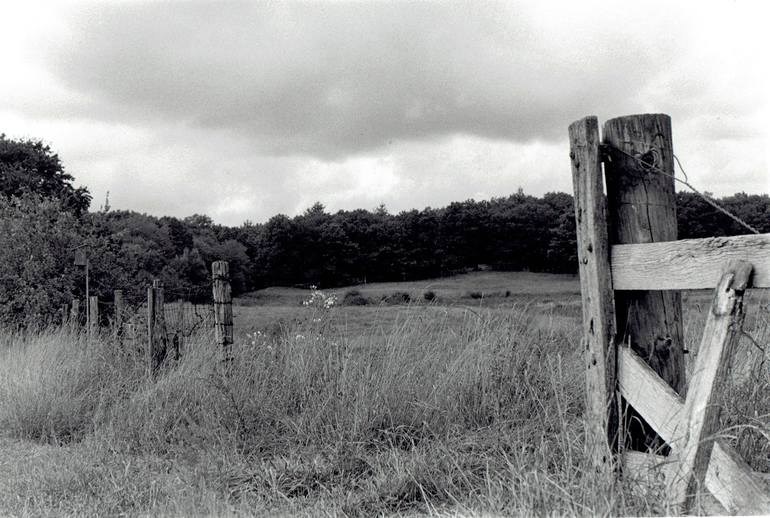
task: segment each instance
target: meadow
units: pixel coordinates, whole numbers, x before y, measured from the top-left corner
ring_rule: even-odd
[[[220,361],[211,330],[203,329],[185,344],[180,361],[168,363],[154,380],[147,379],[141,352],[126,347],[107,333],[89,342],[81,333],[53,328],[33,333],[1,333],[0,345],[0,514],[22,516],[150,515],[284,516],[372,516],[669,515],[657,486],[646,490],[629,478],[609,487],[592,474],[584,450],[584,374],[580,355],[581,315],[579,288],[576,276],[527,273],[478,272],[446,279],[353,286],[321,293],[289,288],[270,288],[236,299],[234,360],[227,366]],[[721,433],[758,472],[770,473],[770,376],[766,360],[770,335],[770,296],[759,291],[748,293],[746,330],[733,363],[733,380],[721,397]],[[710,301],[710,293],[694,292],[684,294],[686,348],[691,363]]]

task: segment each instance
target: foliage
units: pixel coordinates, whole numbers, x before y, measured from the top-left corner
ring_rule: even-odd
[[[0,262],[3,266],[0,276],[0,321],[5,326],[35,325],[40,326],[55,320],[61,305],[69,302],[67,295],[74,292],[78,275],[78,267],[73,266],[75,248],[83,244],[78,222],[74,215],[66,210],[60,200],[44,199],[37,195],[24,194],[10,199],[0,196]]]
[[[382,296],[382,302],[386,304],[403,304],[411,302],[411,297],[409,293],[404,291],[396,291],[389,294]]]
[[[342,304],[348,306],[361,306],[366,305],[370,302],[366,297],[361,294],[360,291],[354,289],[346,292],[343,298]]]
[[[4,134],[0,134],[0,189],[6,198],[16,197],[28,193],[36,194],[47,198],[54,198],[60,200],[64,209],[79,215],[87,211],[91,201],[91,197],[87,189],[82,187],[76,188],[72,186],[73,177],[65,172],[57,154],[41,141],[8,139]]]

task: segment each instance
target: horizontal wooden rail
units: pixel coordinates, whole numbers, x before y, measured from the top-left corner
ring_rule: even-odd
[[[684,401],[635,353],[627,347],[618,347],[618,383],[621,394],[644,418],[666,442],[672,443],[684,408]],[[705,480],[706,487],[711,493],[728,511],[752,514],[770,514],[770,496],[766,487],[731,446],[718,439],[714,443]]]
[[[751,286],[755,288],[770,288],[770,234],[760,234],[729,237],[721,237],[638,244],[613,245],[610,252],[613,289],[618,290],[658,290],[713,289],[717,285],[727,263],[731,260],[742,260],[752,263],[754,270]]]

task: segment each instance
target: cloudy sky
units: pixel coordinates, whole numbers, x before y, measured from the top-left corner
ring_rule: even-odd
[[[278,212],[294,216],[318,200],[332,211],[385,204],[391,212],[510,194],[521,188],[534,195],[556,190],[571,192],[566,126],[590,113],[602,119],[635,113],[662,112],[672,115],[675,149],[694,185],[717,194],[770,193],[770,3],[761,1],[569,2],[353,3],[15,2],[4,4],[0,21],[0,131],[11,137],[43,139],[59,153],[67,171],[92,192],[96,210],[109,190],[112,208],[181,216],[204,212],[220,223],[262,222]]]

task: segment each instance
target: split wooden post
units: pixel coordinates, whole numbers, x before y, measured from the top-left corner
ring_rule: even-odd
[[[216,342],[223,354],[223,358],[227,361],[231,360],[233,337],[232,304],[232,299],[229,272],[229,265],[227,261],[216,261],[212,263],[212,281],[215,323],[215,334]]]
[[[165,316],[164,313],[164,291],[162,282],[157,279],[153,281],[153,286],[148,289],[148,307],[147,311],[148,329],[147,356],[148,375],[153,376],[160,367],[165,358],[166,350]]]
[[[609,236],[610,244],[647,243],[677,240],[676,203],[671,124],[670,116],[662,114],[645,114],[615,118],[605,122],[603,132],[608,213]],[[641,291],[619,291],[615,293],[615,311],[618,333],[617,340],[630,345],[680,396],[685,394],[684,351],[681,296],[679,291]],[[627,421],[630,445],[638,449],[661,446],[655,433],[647,427],[640,427],[639,418],[635,416]]]
[[[123,300],[123,290],[117,288],[114,292],[114,316],[113,325],[114,333],[116,337],[120,336],[122,329],[124,315]]]
[[[617,449],[618,415],[616,401],[616,360],[614,303],[610,272],[606,214],[599,147],[599,133],[597,117],[587,117],[574,123],[569,127],[570,149],[575,205],[576,228],[578,239],[578,257],[582,299],[584,336],[583,341],[586,372],[586,420],[589,455],[595,470],[608,476],[612,474],[612,458]]]
[[[95,336],[99,328],[99,301],[98,296],[89,296],[89,337]]]
[[[730,264],[715,289],[714,299],[706,322],[684,405],[671,445],[678,462],[678,473],[667,480],[670,500],[684,512],[690,507],[694,494],[703,487],[714,442],[714,435],[718,430],[720,410],[716,400],[726,385],[730,358],[740,337],[744,316],[742,302],[752,271],[752,264],[741,261]]]
[[[76,328],[80,325],[80,299],[73,299],[71,307],[71,318],[70,318],[72,325]]]

